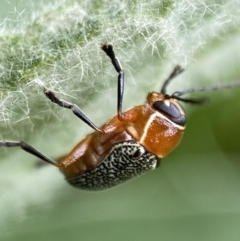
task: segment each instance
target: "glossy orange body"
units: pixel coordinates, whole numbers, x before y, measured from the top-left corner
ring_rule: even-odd
[[[171,121],[168,117],[157,111],[151,105],[158,100],[167,100],[166,96],[159,93],[153,92],[148,95],[146,104],[134,107],[122,113],[121,119],[116,115],[100,129],[105,133],[97,131],[89,135],[74,147],[72,151],[63,159],[59,162],[59,166],[66,178],[71,178],[82,174],[100,164],[105,157],[110,151],[113,146],[122,142],[133,140],[139,143],[143,146],[150,152],[159,158],[163,158],[177,146],[181,140],[185,128],[184,126],[180,126]],[[173,101],[177,103],[173,98],[168,101]]]

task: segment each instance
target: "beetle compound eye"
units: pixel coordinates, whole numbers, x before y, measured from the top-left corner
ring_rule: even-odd
[[[175,119],[179,119],[181,117],[181,113],[179,109],[176,105],[173,104],[168,101],[166,105],[166,101],[157,101],[153,103],[153,107],[158,111],[167,115],[170,117],[174,118]]]
[[[184,113],[183,115],[182,113],[178,106],[171,102],[167,100],[168,101],[157,101],[153,103],[153,108],[160,112],[161,113],[165,115],[171,120],[175,123],[183,126],[184,124],[185,126],[186,120]]]

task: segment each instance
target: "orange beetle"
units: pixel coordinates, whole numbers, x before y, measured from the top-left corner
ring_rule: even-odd
[[[124,73],[119,61],[115,56],[112,45],[107,43],[102,45],[102,49],[108,56],[111,60],[113,65],[118,73],[118,113],[113,118],[100,128],[96,127],[80,109],[77,105],[58,99],[52,91],[44,89],[44,93],[52,102],[57,104],[62,107],[71,109],[74,114],[96,131],[88,135],[77,144],[69,154],[57,162],[49,158],[25,142],[21,141],[4,141],[0,142],[0,146],[7,147],[12,147],[19,146],[24,150],[41,159],[59,168],[66,178],[69,183],[75,187],[88,190],[100,190],[115,186],[141,174],[149,170],[155,169],[160,163],[161,159],[170,153],[180,142],[184,132],[186,119],[184,110],[178,102],[178,100],[190,103],[201,103],[205,100],[182,99],[182,95],[196,90],[192,89],[182,92],[176,92],[171,95],[166,95],[166,87],[172,79],[184,70],[179,66],[176,66],[171,74],[164,83],[160,93],[154,92],[148,94],[145,104],[133,107],[122,113],[122,104],[124,85]],[[214,87],[197,89],[197,91],[210,90],[216,89]],[[222,86],[224,88],[229,86]]]

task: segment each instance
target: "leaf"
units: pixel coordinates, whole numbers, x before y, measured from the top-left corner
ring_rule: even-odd
[[[187,70],[169,86],[169,93],[194,88],[232,82],[240,79],[239,60],[240,33],[239,28],[240,4],[238,0],[183,1],[116,1],[63,1],[59,1],[28,5],[28,11],[15,13],[15,20],[2,20],[0,32],[0,94],[0,121],[1,139],[25,140],[50,157],[55,157],[65,154],[79,141],[92,130],[66,110],[58,107],[45,98],[42,92],[43,86],[51,89],[63,99],[78,104],[94,123],[100,126],[116,113],[116,82],[117,74],[108,59],[100,49],[100,44],[108,41],[114,44],[115,51],[125,71],[124,109],[144,103],[147,92],[159,90],[163,81],[176,64],[181,64]],[[163,160],[160,168],[130,182],[105,192],[92,193],[80,191],[67,185],[58,170],[50,166],[36,168],[36,160],[19,149],[0,149],[0,210],[1,214],[0,229],[2,240],[64,240],[69,237],[73,240],[162,240],[235,240],[239,235],[239,168],[239,129],[239,97],[240,89],[191,94],[194,97],[208,96],[211,104],[201,107],[186,106],[188,119],[186,132],[182,142],[176,150]],[[1,4],[2,10],[5,4],[4,0]]]

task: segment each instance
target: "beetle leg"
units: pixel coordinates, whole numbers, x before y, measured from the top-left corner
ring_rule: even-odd
[[[120,120],[124,120],[124,116],[122,112],[122,105],[124,89],[124,72],[120,63],[120,62],[116,56],[115,58],[115,53],[114,53],[112,44],[108,43],[106,43],[101,46],[102,49],[107,55],[111,60],[113,65],[115,69],[118,73],[118,88],[117,92],[118,96],[118,101],[117,105],[118,117]]]
[[[60,106],[61,107],[68,108],[66,109],[71,109],[74,114],[83,121],[95,130],[104,134],[104,132],[103,130],[98,128],[82,111],[77,105],[67,102],[56,97],[54,93],[50,90],[44,89],[44,93],[48,99],[49,99],[54,103]]]
[[[4,141],[6,142],[1,141],[0,143],[0,147],[20,147],[25,151],[39,158],[44,161],[53,165],[57,167],[59,167],[59,164],[55,161],[49,158],[34,148],[30,145],[23,141]]]

